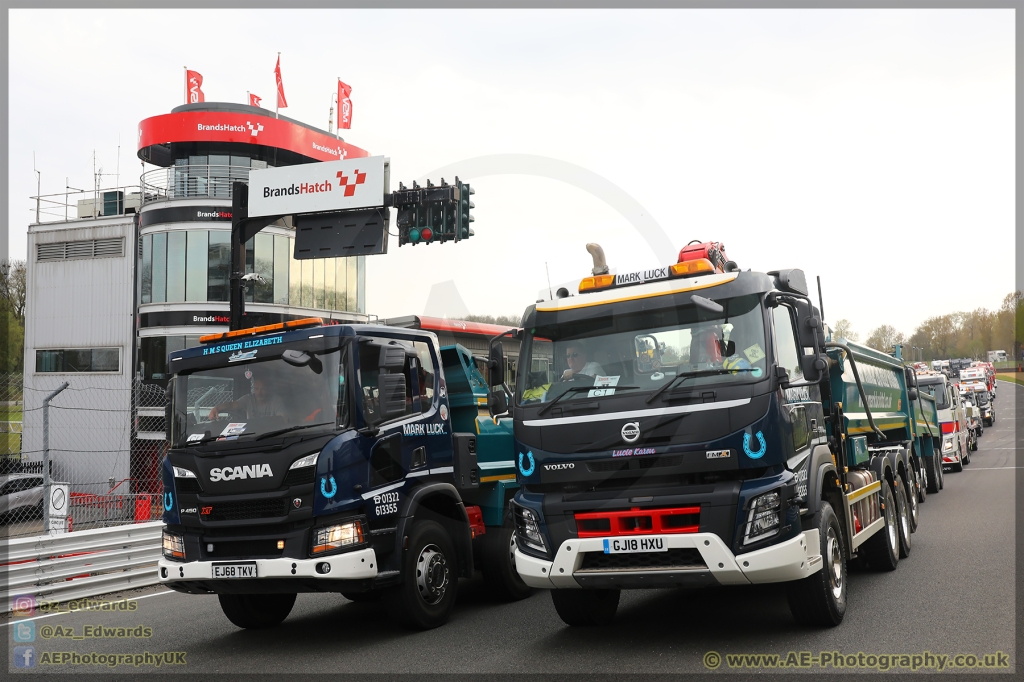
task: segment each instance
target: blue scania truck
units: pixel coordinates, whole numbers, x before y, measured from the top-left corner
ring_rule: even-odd
[[[218,594],[223,611],[234,624],[248,629],[277,625],[289,615],[298,592],[337,592],[354,601],[383,600],[398,621],[417,629],[433,628],[446,622],[455,603],[459,577],[470,577],[478,566],[493,589],[506,600],[523,598],[531,591],[514,569],[512,520],[507,505],[516,488],[510,422],[496,423],[487,415],[487,383],[469,352],[461,346],[440,347],[434,333],[376,325],[324,325],[316,318],[204,336],[202,346],[170,354],[169,452],[162,465],[164,514],[163,553],[158,568],[160,582],[183,593]]]
[[[491,342],[490,413],[513,420],[519,488],[513,500],[517,568],[527,585],[550,589],[557,614],[569,625],[597,625],[613,619],[622,589],[783,583],[794,618],[800,623],[836,626],[847,609],[847,566],[854,557],[878,570],[892,570],[909,554],[923,494],[920,458],[935,455],[918,417],[936,412],[929,396],[917,396],[912,373],[898,359],[852,344],[831,341],[801,270],[742,273],[717,242],[687,245],[673,265],[632,273],[610,274],[599,246],[587,245],[595,259],[594,271],[571,293],[565,289],[525,310],[521,329],[508,334],[521,342],[516,386],[503,385],[501,339]]]

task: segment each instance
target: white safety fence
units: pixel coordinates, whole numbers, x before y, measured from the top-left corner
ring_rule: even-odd
[[[18,598],[32,597],[35,601],[60,602],[155,584],[158,580],[156,563],[161,554],[161,522],[145,523],[5,540],[0,567],[0,595],[6,611],[14,610]]]

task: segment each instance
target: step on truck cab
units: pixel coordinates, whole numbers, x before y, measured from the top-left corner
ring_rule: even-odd
[[[674,265],[633,273],[609,274],[598,245],[587,245],[595,257],[594,276],[581,280],[578,294],[539,301],[524,313],[516,387],[502,386],[491,395],[490,411],[513,418],[519,490],[513,501],[517,568],[528,585],[550,589],[557,614],[569,625],[601,624],[613,618],[622,589],[784,582],[793,614],[799,622],[837,626],[847,609],[847,561],[858,555],[880,570],[892,570],[910,550],[910,535],[917,521],[917,463],[910,452],[914,429],[904,365],[897,359],[849,344],[829,343],[801,271],[740,272],[718,243],[705,243],[686,247]],[[492,387],[501,385],[502,350],[496,338],[491,347]]]
[[[323,325],[317,318],[202,337],[203,345],[170,354],[169,452],[163,463],[164,551],[158,567],[160,582],[183,593],[217,593],[226,616],[239,627],[276,626],[289,614],[298,592],[337,592],[354,601],[384,599],[396,619],[413,628],[434,628],[450,617],[460,579],[482,565],[489,584],[505,598],[522,598],[530,590],[516,573],[510,551],[514,526],[506,506],[515,489],[511,424],[495,425],[486,412],[486,383],[468,351],[460,346],[439,348],[434,333],[370,325]]]

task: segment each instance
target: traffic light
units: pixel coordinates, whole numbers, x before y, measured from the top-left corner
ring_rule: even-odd
[[[456,177],[456,185],[458,189],[458,203],[457,224],[455,232],[457,241],[461,239],[467,239],[475,234],[470,225],[475,220],[469,211],[476,207],[470,198],[475,192],[468,183],[462,183]]]
[[[397,225],[399,229],[399,245],[453,241],[467,238],[474,233],[468,224],[474,220],[468,211],[475,206],[468,198],[473,192],[469,185],[456,179],[456,184],[448,185],[442,177],[440,186],[435,186],[428,180],[426,188],[414,182],[412,188],[407,188],[400,182],[399,189],[391,195],[391,203],[397,210]]]

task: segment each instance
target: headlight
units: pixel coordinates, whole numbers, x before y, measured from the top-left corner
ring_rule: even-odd
[[[363,532],[361,520],[355,520],[346,523],[320,528],[314,530],[312,554],[320,554],[352,545],[361,544],[363,540]]]
[[[183,539],[180,535],[170,533],[164,529],[162,537],[163,554],[166,558],[183,561],[185,557]]]
[[[942,446],[942,452],[952,451],[953,447],[953,442],[952,438],[944,438]]]
[[[780,526],[780,497],[777,490],[754,498],[751,503],[746,525],[743,544],[747,544],[756,540],[767,538],[777,533]]]
[[[547,554],[547,549],[545,541],[539,527],[539,520],[533,510],[516,505],[513,506],[516,531],[517,535],[524,545],[541,552]]]
[[[293,462],[289,468],[289,470],[312,466],[316,464],[319,452],[316,452],[303,457]]]
[[[173,467],[174,477],[177,478],[189,478],[196,479],[197,477],[195,473],[190,470],[175,466]]]

